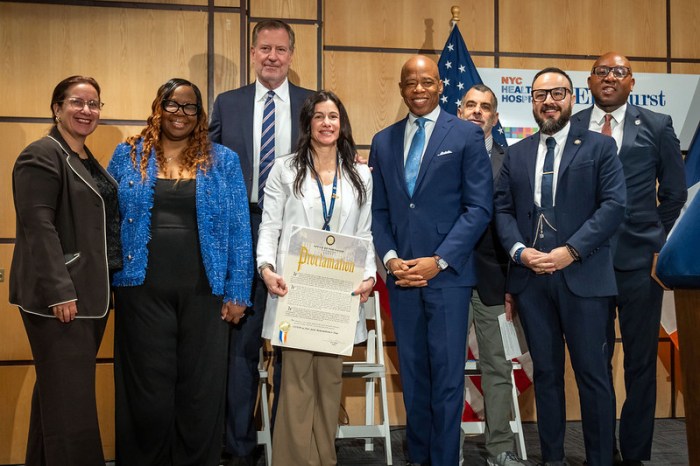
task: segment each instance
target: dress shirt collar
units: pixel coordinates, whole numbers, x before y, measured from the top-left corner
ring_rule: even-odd
[[[424,118],[430,122],[435,123],[437,120],[440,113],[440,107],[438,104],[434,110],[427,114],[422,116]],[[410,112],[409,113],[408,118],[408,122],[409,126],[414,126],[416,121],[419,117]]]
[[[280,86],[273,90],[278,98],[283,102],[289,102],[289,83],[286,78]],[[270,89],[269,89],[264,86],[258,81],[256,81],[255,90],[255,101],[265,100]]]
[[[606,112],[601,109],[596,105],[594,105],[592,111],[591,116],[591,120],[597,124],[602,127],[604,123],[604,119]],[[619,125],[623,122],[627,107],[627,103],[610,113],[615,123]]]
[[[558,132],[552,135],[548,135],[540,132],[540,145],[546,147],[546,140],[550,137],[554,137],[557,145],[556,153],[559,153],[564,146],[566,142],[569,133],[570,127],[570,122],[567,122],[566,126]]]

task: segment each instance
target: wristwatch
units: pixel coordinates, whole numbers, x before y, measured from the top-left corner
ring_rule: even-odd
[[[448,268],[448,264],[444,259],[439,256],[435,255],[434,258],[436,262],[437,266],[440,271],[443,271]]]

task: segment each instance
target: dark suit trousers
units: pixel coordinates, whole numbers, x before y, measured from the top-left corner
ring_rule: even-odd
[[[632,271],[616,271],[616,279],[619,292],[617,299],[618,315],[624,353],[624,374],[626,397],[621,413],[619,430],[620,448],[623,459],[643,461],[650,459],[654,425],[656,398],[656,366],[659,330],[663,291],[651,277],[648,268]],[[615,336],[612,318],[609,333],[609,344],[614,346]],[[615,406],[615,395],[613,391],[613,406]],[[612,378],[612,368],[610,364],[610,375]]]
[[[96,356],[104,333],[107,317],[92,319],[77,319],[67,324],[61,322],[57,319],[20,312],[29,340],[34,358],[37,377],[33,392],[26,460],[26,466],[54,465],[59,466],[101,466],[105,465],[98,422],[95,389]]]
[[[395,286],[393,278],[389,280],[389,293],[392,317],[398,350],[402,386],[407,419],[406,433],[409,458],[411,462],[436,466],[454,466],[459,462],[461,418],[464,400],[464,369],[467,332],[468,305],[471,294],[471,287],[431,288],[400,288]]]
[[[257,433],[254,422],[259,380],[258,366],[259,362],[259,352],[262,345],[262,329],[268,291],[263,281],[255,273],[253,284],[253,306],[247,309],[245,318],[236,325],[231,325],[229,349],[226,426],[226,451],[234,456],[241,457],[250,455],[257,444]],[[275,347],[274,381],[273,381],[274,399],[271,416],[273,423],[275,418],[281,375],[281,352]],[[251,212],[251,223],[253,243],[253,256],[255,257],[261,214],[257,212]]]
[[[612,391],[607,367],[609,358],[606,332],[609,320],[611,298],[582,298],[570,292],[560,271],[550,275],[532,276],[523,292],[516,296],[516,300],[532,358],[534,370],[534,382],[540,440],[543,462],[564,460],[564,437],[566,421],[564,376],[565,360],[565,337],[579,392],[587,463],[591,466],[610,466],[612,450],[612,426],[609,420],[614,413],[611,397]]]

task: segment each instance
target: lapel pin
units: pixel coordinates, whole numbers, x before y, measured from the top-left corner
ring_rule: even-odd
[[[635,119],[635,125],[638,126],[642,123],[641,122],[638,118],[636,121]]]
[[[575,141],[574,139],[574,145],[579,145],[581,144],[581,140],[580,139],[576,139]]]

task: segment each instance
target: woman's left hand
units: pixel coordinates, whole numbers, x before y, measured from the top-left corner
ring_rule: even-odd
[[[360,303],[365,303],[368,299],[373,289],[375,282],[375,278],[369,278],[361,282],[361,283],[357,289],[352,292],[353,296],[360,295]]]
[[[245,315],[246,305],[238,305],[233,302],[225,302],[222,307],[221,314],[222,320],[236,324],[238,324]]]

